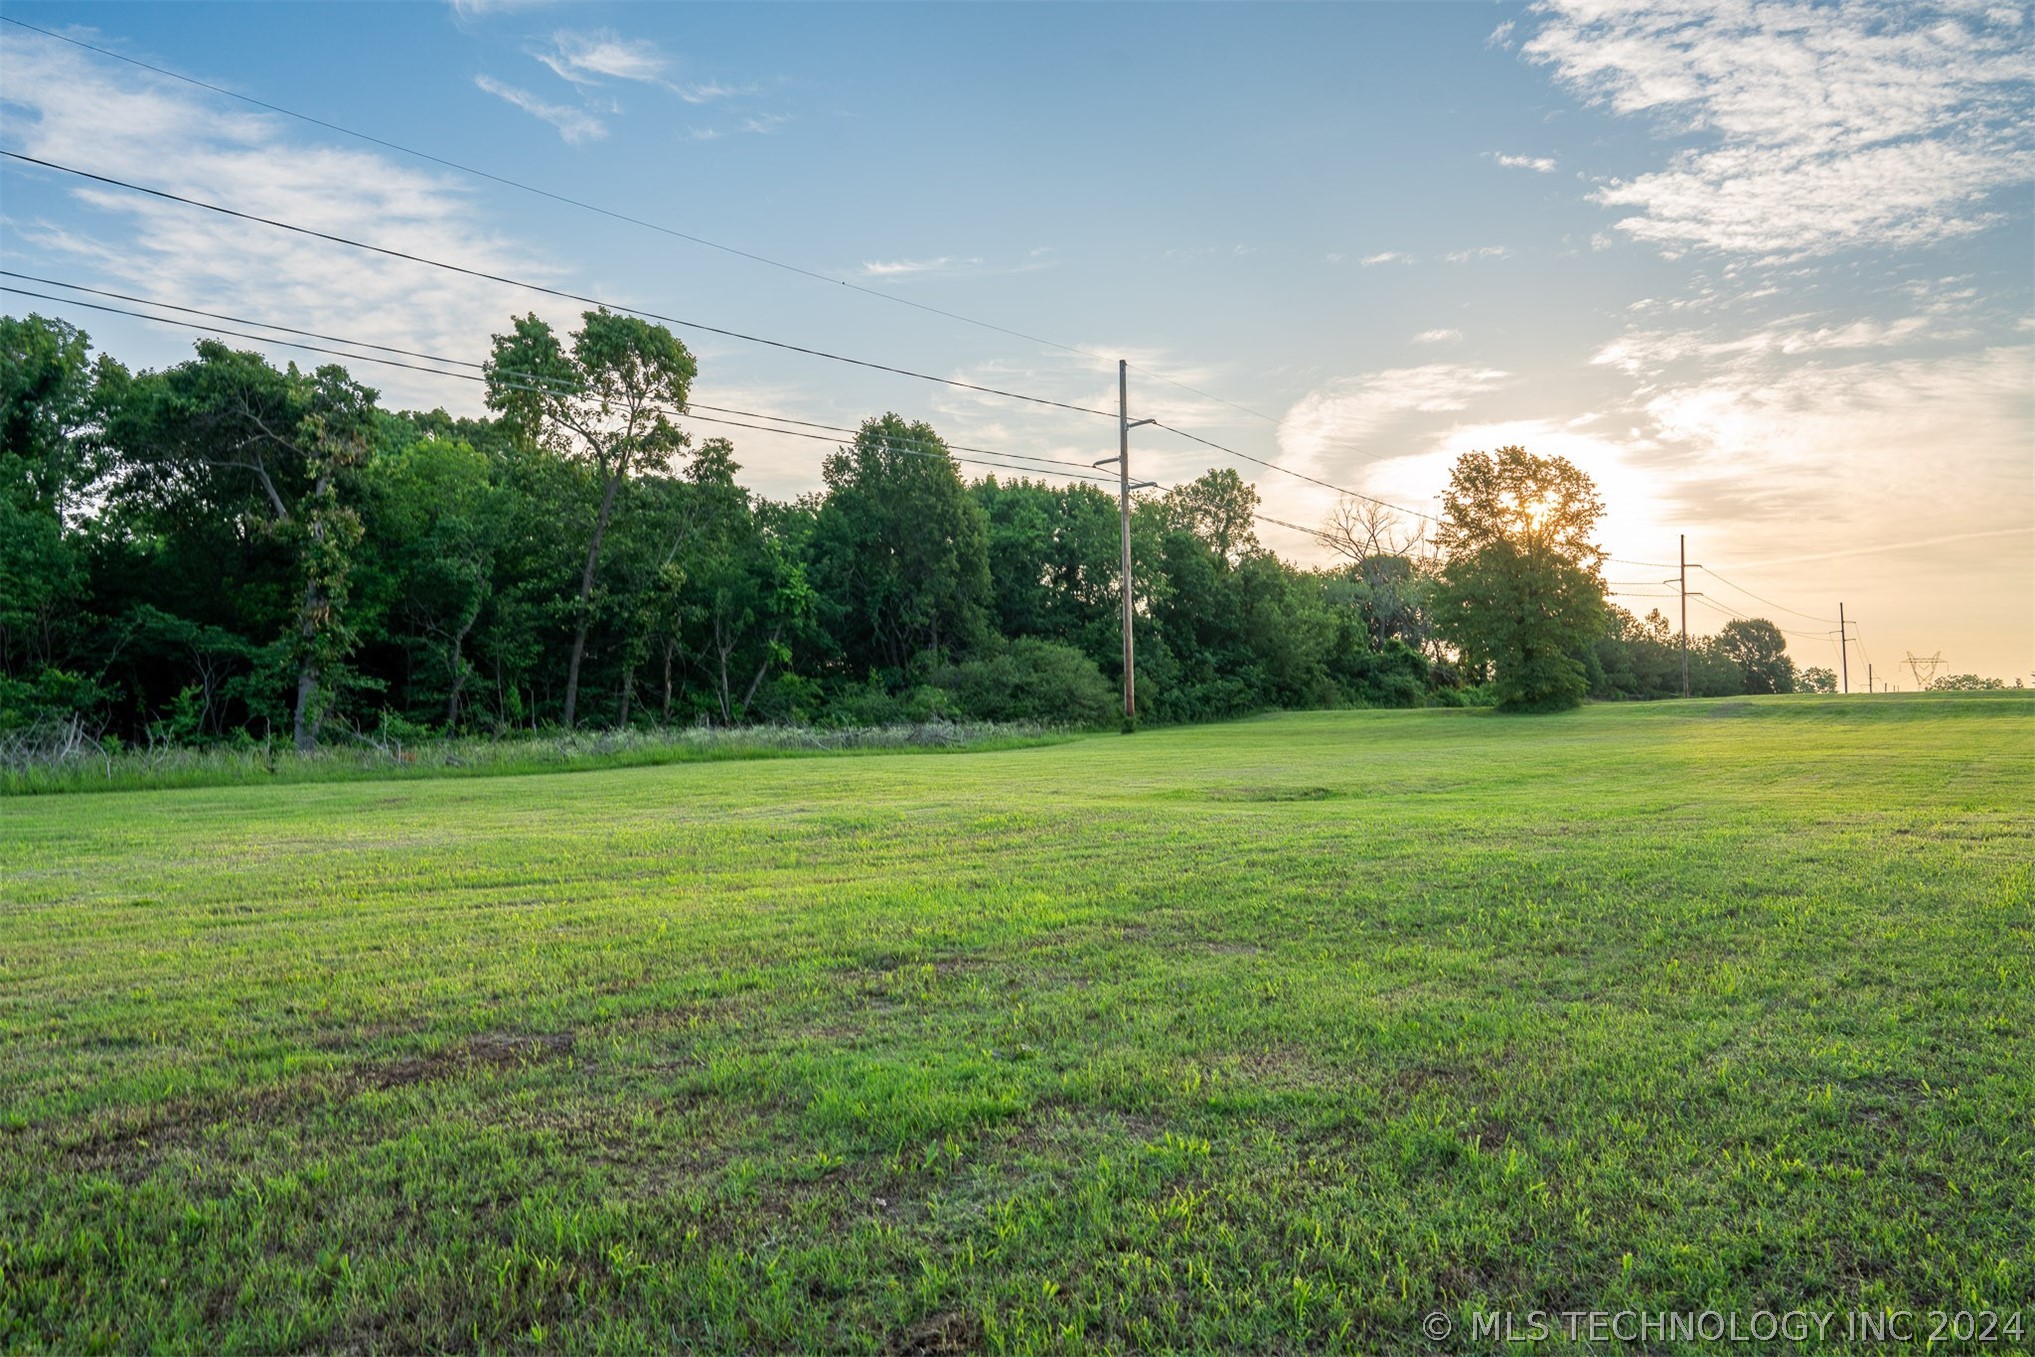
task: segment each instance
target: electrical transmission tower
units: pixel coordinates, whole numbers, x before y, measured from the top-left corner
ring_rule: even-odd
[[[1918,689],[1926,692],[1938,671],[1944,666],[1945,661],[1940,652],[1927,657],[1919,657],[1910,652],[1905,657],[1904,662],[1910,669],[1916,680]]]

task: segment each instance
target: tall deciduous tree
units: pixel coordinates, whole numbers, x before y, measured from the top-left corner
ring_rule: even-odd
[[[1721,653],[1740,668],[1744,676],[1744,692],[1751,694],[1791,693],[1795,688],[1794,663],[1785,655],[1786,643],[1781,631],[1771,622],[1763,619],[1745,619],[1728,622],[1717,635],[1716,644]]]
[[[1233,469],[1213,469],[1192,481],[1167,491],[1161,501],[1173,528],[1191,533],[1204,543],[1219,563],[1231,568],[1262,549],[1254,532],[1254,518],[1260,500],[1254,486],[1243,481]]]
[[[370,450],[376,393],[356,383],[336,364],[303,375],[294,365],[279,372],[260,356],[205,339],[195,360],[134,379],[108,395],[104,435],[122,459],[118,489],[149,507],[164,526],[201,532],[245,523],[290,561],[295,601],[283,648],[296,675],[292,717],[295,746],[302,752],[314,748],[331,697],[333,672],[354,644],[345,616],[354,551],[361,537],[360,518],[351,501],[353,483]]]
[[[986,637],[991,596],[986,519],[981,507],[966,491],[946,447],[929,425],[890,414],[864,422],[853,444],[828,458],[822,470],[828,492],[815,523],[811,542],[813,582],[840,653],[855,679],[883,670],[899,683],[920,673],[922,660],[968,649]]]
[[[1440,630],[1470,664],[1493,666],[1501,705],[1520,710],[1553,710],[1577,706],[1588,689],[1583,654],[1604,628],[1604,586],[1599,572],[1604,554],[1591,538],[1604,507],[1589,477],[1563,457],[1537,457],[1517,445],[1466,453],[1453,468],[1437,542],[1445,561],[1438,578],[1436,602]]]
[[[25,680],[64,661],[87,576],[77,537],[66,530],[104,469],[98,440],[93,436],[92,377],[87,336],[64,322],[32,315],[23,320],[0,316],[0,676]]]
[[[486,368],[487,402],[520,432],[565,456],[584,459],[596,472],[598,495],[578,592],[563,707],[563,722],[569,729],[574,722],[602,546],[622,490],[632,473],[650,467],[666,468],[688,443],[669,417],[683,413],[697,364],[685,346],[660,325],[603,310],[587,311],[568,352],[545,321],[533,314],[516,319],[512,332],[496,336]]]

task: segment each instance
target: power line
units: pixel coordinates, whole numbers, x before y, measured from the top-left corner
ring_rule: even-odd
[[[1763,597],[1723,577],[1716,571],[1706,566],[1692,567],[1703,569],[1714,579],[1767,606],[1810,620],[1834,625],[1836,620],[1831,618],[1809,614],[1779,604]]]
[[[0,151],[0,155],[96,182],[355,248],[668,324],[971,391],[1082,413],[1110,417],[1110,412],[930,374],[665,315],[461,265],[249,213],[13,151]],[[1155,426],[1199,444],[1283,474],[1426,521],[1436,521],[1434,517],[1323,480],[1154,420]]]
[[[1692,592],[1689,597],[1735,621],[1768,621],[1768,625],[1774,625],[1770,620],[1754,618],[1738,612],[1703,595]],[[1775,630],[1784,635],[1807,641],[1828,641],[1834,633],[1819,635],[1797,632],[1775,626]]]
[[[1155,420],[1153,426],[1212,449],[1254,464],[1366,502],[1373,503],[1411,517],[1432,522],[1438,521],[1431,515],[1403,507],[1317,478],[1273,462],[1250,455],[1192,433]]]
[[[478,362],[347,338],[269,321],[204,310],[141,296],[0,269],[0,277],[12,277],[78,292],[132,302],[147,306],[298,335],[353,347],[373,349],[427,360],[431,362],[485,370],[485,365]],[[699,409],[851,434],[859,433],[856,428],[689,401],[686,413]],[[948,443],[948,447],[956,451],[983,452],[991,455],[1043,462],[1086,470],[1090,464]],[[546,382],[546,388],[564,394],[568,390],[534,374],[510,371],[503,375],[535,382]],[[4,289],[59,302],[67,300],[19,289]],[[146,319],[168,320],[132,312],[118,312]],[[263,337],[223,330],[218,332],[258,339]],[[367,361],[376,361],[365,355],[339,354]],[[461,377],[465,374],[444,373],[439,375]],[[318,352],[339,353],[335,350],[313,349]]]
[[[1103,356],[1090,351],[916,301],[719,242],[397,143],[245,94],[7,16],[0,16],[1,21],[187,84],[359,140],[540,197],[818,281],[841,286],[872,297],[1079,356],[1106,362]],[[1275,424],[1277,418],[1133,363],[1129,366],[1146,376]]]
[[[446,371],[392,358],[382,358],[303,342],[276,338],[215,325],[208,325],[70,298],[63,298],[12,286],[0,285],[0,291],[209,333],[219,334],[422,372],[435,376],[484,383],[488,379],[478,374]],[[997,450],[968,448],[964,450],[1020,461],[1041,462],[1074,470],[1055,470],[1044,466],[1030,467],[953,455],[952,445],[943,445],[945,452],[923,451],[908,455],[948,455],[955,461],[1030,474],[1048,474],[1099,483],[1109,480],[1081,464]],[[744,428],[838,444],[840,440],[823,433],[812,433],[695,414],[690,409],[682,411],[656,407],[662,413],[696,422]],[[511,388],[546,394],[559,394],[556,388],[540,388],[508,383]],[[794,421],[849,434],[859,433],[844,426],[815,425],[809,421]],[[727,411],[762,419],[778,419],[782,417],[745,411]],[[418,355],[437,362],[462,362],[433,355]],[[894,435],[885,435],[887,442],[903,442]],[[339,338],[336,343],[357,343]],[[701,408],[720,410],[725,408],[706,406]],[[263,325],[257,321],[249,321],[245,324]]]
[[[632,315],[670,325],[971,391],[1086,414],[1115,418],[1113,413],[1042,397],[962,381],[688,320],[572,292],[358,240],[180,195],[13,151],[0,151],[7,158],[150,196],[354,248],[608,310]]]

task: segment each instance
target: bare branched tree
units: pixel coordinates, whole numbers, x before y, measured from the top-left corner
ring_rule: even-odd
[[[1360,567],[1378,557],[1413,557],[1424,542],[1424,527],[1409,526],[1398,512],[1375,501],[1345,495],[1340,498],[1328,517],[1320,534],[1321,540],[1331,549]]]

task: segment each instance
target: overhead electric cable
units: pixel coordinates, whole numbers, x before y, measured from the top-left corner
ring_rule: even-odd
[[[225,335],[426,373],[435,376],[482,383],[488,378],[475,373],[451,372],[393,358],[384,358],[213,325],[208,325],[70,298],[64,298],[1,284],[0,291],[204,332]],[[949,455],[955,461],[1030,474],[1054,476],[1110,484],[1115,478],[1099,475],[1081,464],[989,449],[966,448],[965,450],[1018,461],[1045,462],[1052,466],[1029,467],[954,455],[953,445],[943,445],[944,452],[922,451],[908,455]],[[662,413],[699,422],[743,428],[839,444],[840,440],[826,435],[695,414],[689,409],[682,411],[656,407]],[[539,388],[505,383],[513,389],[534,391],[540,394],[559,394],[555,388]],[[860,432],[841,426],[813,426],[851,434]],[[759,419],[776,419],[781,417],[735,410]],[[420,355],[438,362],[463,362],[430,355]],[[894,435],[883,435],[893,443],[905,442]],[[701,408],[719,410],[723,407],[705,406]],[[343,339],[337,343],[362,343]],[[1064,466],[1074,470],[1051,469]],[[244,322],[259,325],[263,322]]]
[[[1706,566],[1697,565],[1690,568],[1703,570],[1719,582],[1767,606],[1810,620],[1835,625],[1836,619],[1806,613],[1779,604],[1763,597],[1719,575],[1717,571]]]
[[[1769,625],[1773,625],[1769,619],[1758,619],[1736,611],[1709,598],[1692,592],[1688,595],[1690,599],[1723,614],[1732,620],[1745,622],[1756,621],[1767,621]],[[1820,641],[1829,639],[1830,634],[1818,635],[1797,632],[1775,626],[1775,630],[1786,636],[1809,641]]]
[[[675,326],[985,394],[1114,419],[1117,413],[935,375],[667,315],[642,308],[604,301],[597,298],[359,240],[102,175],[11,150],[0,150],[4,157],[138,193],[354,248]]]
[[[1276,471],[1353,498],[1376,504],[1408,516],[1432,522],[1438,521],[1431,515],[1403,507],[1317,478],[1270,461],[1247,454],[1192,433],[1155,420],[1153,426],[1212,449],[1268,469]]]
[[[293,334],[359,348],[365,348],[425,359],[431,362],[485,370],[485,364],[472,360],[451,357],[337,336],[269,321],[204,310],[151,298],[1,269],[0,277],[12,277],[78,292],[133,302],[147,306]],[[783,416],[688,401],[687,410],[705,410],[853,434],[859,429]],[[949,443],[945,445],[957,451],[972,451],[1087,470],[1091,464]],[[504,375],[532,381],[545,380],[534,374],[510,371]],[[57,302],[63,299],[17,289],[7,289]],[[565,393],[568,389],[549,382],[548,388]],[[366,355],[343,355],[373,361]],[[441,375],[458,377],[464,374],[446,373]],[[337,350],[314,350],[334,354]],[[167,319],[141,316],[145,319]]]
[[[1107,362],[1097,353],[893,294],[670,227],[401,144],[156,65],[122,53],[7,16],[0,16],[1,21],[193,86],[387,149],[540,197],[818,281],[839,286],[886,301],[1079,356]],[[1133,363],[1130,367],[1153,379],[1275,424],[1277,418]]]

